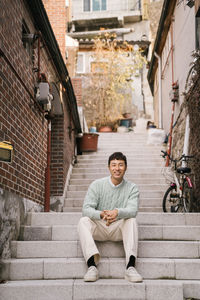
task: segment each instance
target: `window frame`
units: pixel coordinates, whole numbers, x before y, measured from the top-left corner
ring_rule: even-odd
[[[98,0],[100,5],[100,9],[98,10],[94,10],[93,7],[94,7],[93,2],[95,0],[83,0],[83,12],[102,12],[107,11],[107,0],[104,0],[106,2],[105,5],[105,9],[102,9],[103,4],[102,6],[102,4],[103,0],[99,0]],[[85,1],[89,2],[89,10],[85,10]]]
[[[79,52],[77,56],[77,60],[76,73],[79,74],[85,73],[85,53],[81,52]],[[78,70],[78,57],[81,56],[82,56],[83,60],[81,61],[83,62],[82,65],[82,70]]]
[[[29,28],[26,23],[24,19],[22,19],[22,25],[21,30],[22,30],[21,32],[22,36],[21,38],[24,49],[26,49],[26,50],[30,57],[32,56],[32,52],[33,48],[30,42],[24,41],[23,38],[23,34],[30,34],[30,32]]]

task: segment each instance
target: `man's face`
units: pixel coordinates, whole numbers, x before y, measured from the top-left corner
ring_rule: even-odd
[[[116,160],[111,160],[110,162],[109,169],[111,176],[115,181],[120,182],[122,181],[124,175],[126,170],[126,166],[124,160],[118,160],[114,159]]]

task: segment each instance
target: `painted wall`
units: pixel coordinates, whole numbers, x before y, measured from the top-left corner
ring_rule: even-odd
[[[192,59],[191,55],[193,50],[195,49],[195,19],[194,6],[192,9],[185,5],[183,1],[180,4],[175,6],[173,27],[174,53],[174,79],[175,83],[178,79],[179,87],[179,101],[180,102],[176,103],[174,121],[175,121],[179,112],[181,103],[183,102],[183,93],[185,89],[185,83]],[[171,111],[172,104],[169,98],[169,92],[171,91],[172,83],[172,63],[171,54],[167,60],[166,58],[169,52],[168,43],[170,39],[170,32],[169,32],[167,41],[163,50],[162,55],[162,88],[163,124],[164,129],[167,133],[170,127]]]
[[[121,11],[131,11],[131,8],[135,8],[138,9],[138,1],[136,0],[130,1],[132,0],[123,0],[125,1],[117,0],[107,0],[107,10],[105,11],[99,11],[94,13],[98,16],[104,17],[103,16],[109,17],[108,15],[109,11],[112,15],[112,12]],[[83,0],[73,0],[72,5],[72,19],[81,19],[83,16],[85,20],[85,17],[91,13],[88,12],[84,12],[83,14]]]

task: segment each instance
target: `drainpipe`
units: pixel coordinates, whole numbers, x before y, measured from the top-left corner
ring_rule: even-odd
[[[185,154],[187,156],[189,152],[189,137],[190,133],[189,118],[189,113],[186,118],[185,130],[184,145],[183,150],[183,154]],[[186,167],[186,162],[184,161],[182,161],[182,167]]]
[[[50,175],[50,171],[51,153],[51,119],[48,119],[47,139],[47,164],[45,172],[45,199],[44,208],[44,212],[49,212],[50,208],[50,179],[51,179]]]
[[[162,116],[162,71],[161,58],[155,51],[154,54],[157,59],[158,59],[158,63],[159,75],[159,128],[163,129]]]
[[[172,108],[171,116],[171,120],[169,136],[168,148],[167,152],[169,156],[167,156],[166,161],[166,162],[165,166],[168,167],[170,162],[169,157],[171,153],[172,141],[173,124],[174,117],[175,105],[175,101],[173,101]],[[174,19],[172,16],[171,29],[171,57],[172,73],[172,89],[175,84],[174,81],[174,64],[173,47],[173,23]]]
[[[40,80],[40,48],[41,44],[40,46],[41,42],[41,36],[39,32],[38,34],[38,71],[37,69],[38,75],[38,83]]]
[[[141,76],[141,91],[143,102],[143,110],[144,116],[146,113],[146,106],[145,102],[144,87],[144,80],[143,69],[142,67]]]

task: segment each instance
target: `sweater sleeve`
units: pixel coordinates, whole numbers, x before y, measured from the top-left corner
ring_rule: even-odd
[[[82,213],[83,213],[83,216],[86,216],[92,219],[100,219],[100,215],[101,211],[97,210],[96,210],[98,203],[99,199],[97,183],[96,185],[94,181],[89,187],[85,198],[84,201]]]
[[[129,195],[128,198],[127,204],[125,208],[117,208],[118,210],[118,219],[123,219],[132,218],[136,217],[138,211],[139,203],[139,191],[136,185],[132,185],[134,186],[132,187]]]

